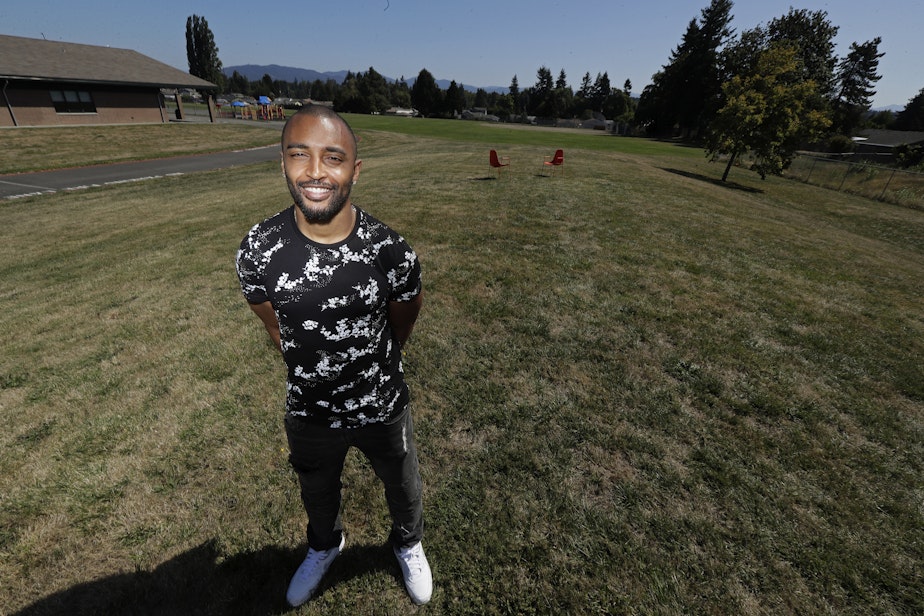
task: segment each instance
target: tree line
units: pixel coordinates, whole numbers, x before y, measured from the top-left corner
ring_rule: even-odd
[[[549,67],[539,67],[534,85],[522,87],[514,74],[507,92],[470,91],[454,81],[444,91],[427,69],[422,69],[410,86],[404,77],[391,82],[371,67],[365,72],[348,73],[344,80],[280,81],[266,75],[254,82],[235,72],[229,77],[223,76],[217,48],[204,18],[193,15],[187,22],[187,50],[191,73],[218,84],[224,93],[332,101],[339,111],[358,113],[382,113],[391,107],[414,108],[425,117],[458,117],[465,109],[482,108],[502,121],[533,121],[552,124],[561,119],[610,119],[648,135],[677,137],[701,144],[713,158],[727,160],[726,174],[735,160],[748,154],[754,170],[761,175],[782,173],[800,146],[847,151],[858,131],[869,126],[905,130],[924,130],[924,88],[897,117],[890,112],[870,113],[878,72],[881,38],[852,43],[847,54],[839,58],[834,52],[834,40],[839,28],[831,23],[826,12],[791,8],[787,14],[737,34],[731,26],[733,0],[713,0],[690,22],[679,44],[637,99],[632,99],[629,79],[619,89],[611,85],[608,73],[584,74],[577,91],[569,86],[564,69],[555,78]],[[914,160],[916,154],[910,151],[902,160]]]
[[[594,79],[586,72],[578,90],[574,92],[563,69],[554,80],[550,68],[543,66],[537,70],[536,84],[521,89],[515,74],[507,92],[488,91],[481,87],[473,91],[452,80],[446,89],[441,88],[430,71],[422,68],[410,86],[404,76],[390,82],[372,67],[365,72],[348,72],[341,83],[334,80],[294,81],[275,80],[268,74],[254,82],[235,71],[220,84],[225,94],[241,94],[252,97],[265,96],[333,102],[336,109],[349,113],[383,113],[391,107],[413,108],[426,117],[459,117],[464,110],[480,108],[504,121],[513,121],[527,117],[549,122],[559,118],[573,118],[585,120],[597,117],[630,121],[634,105],[630,96],[631,82],[625,81],[623,89],[612,88],[607,73],[599,74]]]
[[[589,72],[585,73],[577,92],[569,87],[564,69],[554,78],[550,68],[543,66],[538,69],[535,84],[521,89],[517,75],[513,76],[507,92],[489,92],[482,88],[471,91],[453,80],[445,91],[437,83],[433,75],[424,67],[410,86],[403,76],[395,81],[389,81],[372,67],[365,72],[349,72],[340,84],[334,80],[292,81],[275,80],[268,74],[253,82],[235,70],[229,77],[224,75],[213,35],[204,16],[192,15],[187,20],[186,35],[189,72],[218,85],[221,92],[226,95],[237,94],[256,98],[261,96],[332,101],[338,110],[350,113],[382,113],[392,107],[413,108],[426,117],[458,117],[465,109],[480,108],[504,121],[514,121],[528,117],[551,123],[560,118],[574,118],[578,119],[605,118],[631,122],[634,106],[630,96],[631,84],[627,79],[622,89],[612,87],[607,73],[598,74],[592,79]]]

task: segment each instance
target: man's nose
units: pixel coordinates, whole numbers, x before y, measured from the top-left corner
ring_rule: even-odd
[[[313,179],[319,179],[324,176],[323,166],[319,157],[311,157],[307,163],[305,171],[307,175]]]

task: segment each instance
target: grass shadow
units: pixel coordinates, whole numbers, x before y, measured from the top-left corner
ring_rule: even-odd
[[[739,184],[733,181],[722,181],[721,179],[687,171],[671,168],[659,167],[664,171],[697,180],[707,182],[716,186],[728,189],[737,190],[757,194],[763,194],[764,190]]]
[[[153,570],[119,574],[77,585],[44,598],[16,612],[10,616],[48,616],[64,614],[75,616],[106,614],[131,614],[135,616],[212,615],[275,615],[293,611],[284,598],[290,577],[304,557],[305,547],[285,549],[273,546],[224,558],[214,541],[209,541],[164,563]],[[386,571],[400,581],[400,571],[388,545],[360,546],[347,548],[332,565],[317,592],[318,596],[345,580],[377,571]]]

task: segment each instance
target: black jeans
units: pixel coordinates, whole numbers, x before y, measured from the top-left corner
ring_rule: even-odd
[[[317,550],[326,550],[339,545],[343,530],[341,518],[342,489],[341,476],[346,456],[350,447],[356,447],[364,454],[383,483],[392,523],[390,540],[395,547],[408,547],[423,539],[422,487],[410,408],[393,424],[378,424],[352,429],[335,429],[312,425],[290,417],[285,420],[287,437],[290,450],[289,460],[298,476],[303,504],[309,520],[307,528],[308,546]]]

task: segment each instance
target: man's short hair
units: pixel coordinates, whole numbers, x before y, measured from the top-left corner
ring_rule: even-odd
[[[300,108],[297,112],[288,118],[282,132],[283,139],[284,139],[288,125],[295,117],[305,115],[315,117],[325,118],[338,121],[346,128],[348,133],[352,139],[354,147],[354,155],[358,158],[358,138],[347,121],[330,107],[323,105],[310,104]]]

